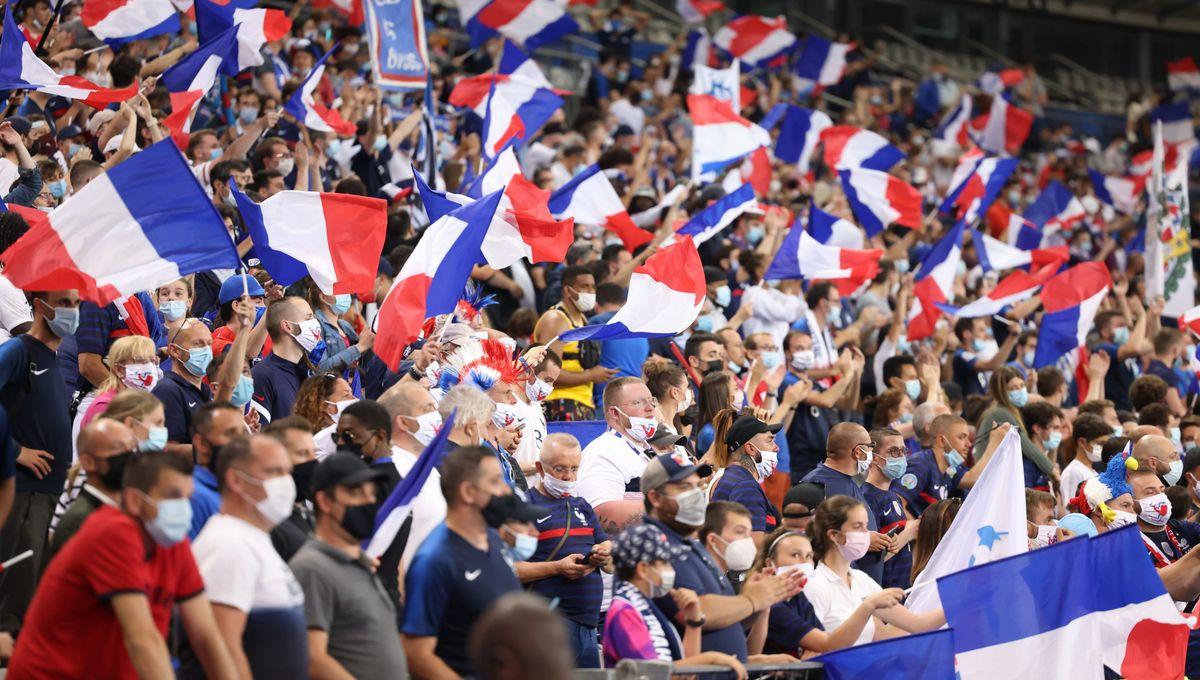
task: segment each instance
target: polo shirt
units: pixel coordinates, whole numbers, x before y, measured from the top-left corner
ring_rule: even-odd
[[[201,405],[211,402],[213,398],[212,390],[203,382],[198,388],[181,376],[174,372],[166,373],[152,392],[164,405],[165,425],[168,431],[168,440],[176,443],[187,444],[191,442],[191,427],[193,414]]]
[[[503,595],[520,589],[520,584],[501,550],[502,541],[495,530],[488,529],[488,548],[486,552],[478,549],[443,523],[426,539],[412,561],[405,579],[406,609],[403,633],[415,637],[437,637],[435,654],[453,670],[464,677],[478,674],[471,665],[468,653],[469,635],[475,623]]]
[[[666,525],[653,518],[647,518],[645,522],[659,528],[671,544],[685,548],[686,552],[672,560],[672,565],[675,570],[675,587],[692,589],[698,595],[719,595],[734,596],[735,592],[730,582],[712,559],[702,544],[696,538],[685,538]],[[732,655],[745,662],[748,654],[745,634],[739,621],[724,628],[702,632],[702,651],[716,651]],[[670,595],[653,600],[677,627],[676,618],[679,609]]]
[[[53,455],[50,473],[40,480],[25,466],[16,466],[16,491],[59,496],[65,484],[67,471],[73,460],[72,424],[68,414],[69,394],[62,378],[54,350],[28,334],[22,334],[0,345],[0,404],[7,410],[10,435],[16,445],[47,451]],[[20,452],[14,445],[9,452],[14,456]]]
[[[725,468],[711,495],[710,501],[731,501],[741,504],[750,512],[752,530],[758,532],[772,532],[779,524],[780,518],[778,511],[768,499],[760,483],[747,468],[738,464],[731,464]]]
[[[801,641],[811,630],[824,630],[824,627],[803,592],[789,599],[772,606],[769,617],[768,629],[763,651],[767,654],[782,654],[799,655],[801,651]]]
[[[1022,457],[1022,461],[1024,484],[1025,487],[1033,489],[1048,491],[1050,490],[1050,483],[1049,479],[1036,465],[1032,460],[1026,457]],[[1056,455],[1051,451],[1046,453],[1053,461]]]
[[[879,532],[879,524],[855,478],[833,469],[822,463],[800,481],[818,483],[824,485],[826,498],[836,495],[845,495],[855,499],[867,507],[868,521],[868,530]],[[853,566],[865,572],[878,583],[882,582],[883,572],[882,551],[869,552],[862,558],[855,562]]]
[[[379,580],[368,565],[315,538],[304,545],[288,563],[304,594],[304,609],[308,629],[325,631],[328,635],[327,652],[353,676],[361,680],[389,680],[407,677],[407,664],[395,627],[394,607]]]
[[[645,447],[639,445],[626,436],[610,428],[591,441],[583,450],[576,491],[594,509],[607,502],[621,500],[641,501],[640,478],[646,464],[652,457],[646,453]]]
[[[94,677],[100,668],[107,677],[136,679],[137,675],[124,645],[123,632],[109,600],[119,594],[140,593],[146,595],[157,632],[165,639],[173,605],[203,593],[204,585],[187,540],[165,549],[148,537],[140,522],[109,506],[96,510],[76,535],[49,564],[38,584],[22,628],[21,639],[10,662],[8,678],[48,677],[75,678]]]
[[[866,598],[883,589],[880,585],[867,574],[857,569],[850,569],[850,585],[823,563],[818,563],[813,575],[807,582],[804,589],[804,596],[808,599],[825,630],[836,630],[861,604]],[[865,644],[873,639],[875,631],[874,617],[869,617],[868,622],[854,644]]]
[[[217,514],[211,518],[192,546],[192,551],[205,584],[207,596],[212,603],[231,607],[248,615],[242,637],[242,646],[254,678],[303,678],[308,672],[307,629],[304,608],[304,594],[292,572],[276,552],[267,532],[239,518],[225,514]],[[198,661],[193,654],[181,670],[180,677],[204,677]]]
[[[861,487],[868,506],[875,516],[880,526],[879,532],[886,533],[898,527],[903,528],[907,520],[903,505],[903,498],[892,489],[881,489],[870,483],[866,483]],[[884,562],[882,586],[889,587],[908,588],[910,584],[912,562],[911,543],[904,546]],[[896,483],[892,482],[890,486],[895,487]]]
[[[253,399],[270,414],[272,420],[289,415],[300,387],[309,374],[306,363],[303,358],[298,362],[290,362],[272,353],[253,367],[252,372],[254,383]]]
[[[898,494],[903,498],[914,517],[919,517],[929,505],[953,495],[967,469],[965,464],[951,473],[949,468],[944,472],[939,469],[934,452],[930,449],[924,449],[908,456],[907,472],[891,485],[891,490]]]
[[[795,407],[791,423],[786,431],[786,437],[790,458],[789,470],[793,481],[801,479],[823,462],[826,456],[826,445],[829,433],[833,426],[840,422],[861,422],[861,416],[855,413],[831,408],[823,408],[810,404],[801,403]],[[793,373],[787,373],[779,390],[784,390],[798,380]],[[818,386],[814,385],[814,391],[825,391]]]
[[[194,540],[211,517],[220,512],[221,499],[217,489],[218,483],[215,475],[209,468],[196,464],[193,469],[193,476],[194,488],[190,501],[192,509],[192,520],[189,532],[189,538]]]
[[[608,538],[589,504],[578,496],[569,496],[560,499],[549,497],[536,488],[531,488],[527,500],[540,511],[536,523],[538,533],[538,547],[529,562],[545,562],[558,560],[571,554],[588,555],[594,545],[605,542]],[[544,596],[551,601],[558,599],[557,612],[580,625],[593,628],[597,627],[603,594],[603,582],[599,570],[593,570],[589,575],[574,580],[558,575],[534,581],[529,584],[531,590]]]
[[[1105,397],[1113,401],[1117,410],[1132,410],[1132,404],[1129,398],[1129,390],[1133,382],[1140,373],[1140,365],[1137,357],[1131,357],[1122,361],[1118,359],[1119,346],[1112,343],[1102,343],[1096,349],[1109,355],[1110,365],[1105,377]]]

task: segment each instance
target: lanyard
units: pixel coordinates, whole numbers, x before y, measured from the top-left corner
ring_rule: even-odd
[[[648,456],[646,450],[637,447],[623,434],[611,428],[608,430],[616,437],[628,446],[638,458],[642,458],[648,461],[653,459],[653,456]]]
[[[1141,535],[1149,550],[1151,556],[1155,563],[1156,568],[1160,569],[1168,566],[1171,562],[1156,544],[1152,541],[1143,533]],[[1164,525],[1164,530],[1168,540],[1175,549],[1178,554],[1182,555],[1183,552],[1174,534],[1168,526]]]

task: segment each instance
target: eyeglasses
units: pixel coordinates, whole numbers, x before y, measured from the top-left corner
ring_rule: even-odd
[[[886,449],[882,452],[885,457],[892,458],[898,457],[905,456],[907,452],[907,449],[903,447],[891,447]]]
[[[648,400],[640,398],[627,403],[629,406],[636,409],[647,408],[647,407],[653,409],[658,407],[659,403],[657,399],[651,396]]]

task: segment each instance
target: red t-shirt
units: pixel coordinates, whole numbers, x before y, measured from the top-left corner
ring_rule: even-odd
[[[29,609],[7,674],[8,679],[35,678],[136,678],[136,673],[124,644],[122,630],[108,599],[117,594],[140,592],[147,595],[156,626],[165,639],[173,605],[203,592],[204,586],[187,539],[165,550],[146,537],[139,521],[108,505],[95,511],[49,565],[41,578]]]
[[[227,326],[220,326],[212,332],[212,350],[215,355],[219,355],[225,352],[226,348],[234,342],[235,336],[232,330]],[[271,337],[266,337],[260,356],[264,358],[270,353],[272,346]]]

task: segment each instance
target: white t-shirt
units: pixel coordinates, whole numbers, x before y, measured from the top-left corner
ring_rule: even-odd
[[[539,460],[541,448],[547,435],[547,427],[542,402],[526,403],[518,398],[515,405],[518,416],[524,424],[522,438],[515,456],[518,462],[523,468],[531,465]]]
[[[8,159],[0,157],[0,198],[7,194],[19,178],[19,166]]]
[[[804,588],[804,593],[826,631],[833,631],[843,623],[861,604],[867,597],[881,590],[881,586],[865,573],[856,569],[850,569],[851,586],[847,587],[846,582],[824,564],[820,562]],[[875,632],[874,617],[871,617],[854,644],[863,644],[873,640]]]
[[[322,460],[337,451],[337,446],[333,439],[336,429],[336,424],[320,430],[314,436],[314,440],[316,448],[315,453],[317,460]]]
[[[609,111],[619,123],[629,126],[635,135],[641,135],[645,122],[645,112],[640,108],[631,103],[628,99],[623,97],[612,102],[609,107]]]
[[[1077,459],[1073,459],[1062,471],[1060,478],[1060,487],[1061,497],[1064,502],[1076,496],[1079,484],[1098,475],[1091,467],[1081,462]]]
[[[782,346],[783,340],[793,323],[801,318],[808,309],[802,297],[783,293],[774,288],[762,285],[745,288],[741,304],[753,304],[753,312],[743,325],[743,333],[745,337],[761,332],[770,334],[778,346]]]
[[[447,506],[440,487],[440,473],[436,468],[431,470],[429,476],[413,502],[412,511],[412,524],[408,540],[401,557],[401,580],[417,550],[426,537],[446,518]],[[418,460],[418,454],[393,446],[392,451],[393,464],[402,477],[407,475]]]
[[[212,517],[205,525],[192,545],[192,550],[205,584],[205,592],[211,602],[226,605],[247,613],[257,610],[302,609],[304,600],[303,591],[290,569],[275,550],[267,532],[239,518],[221,513]]]
[[[0,343],[6,341],[12,337],[11,330],[19,325],[32,322],[32,311],[23,292],[13,286],[7,278],[0,274]]]
[[[619,500],[642,500],[640,489],[640,477],[648,460],[643,452],[644,446],[639,446],[627,437],[609,429],[590,443],[583,450],[575,495],[582,497],[595,509],[604,503]]]

